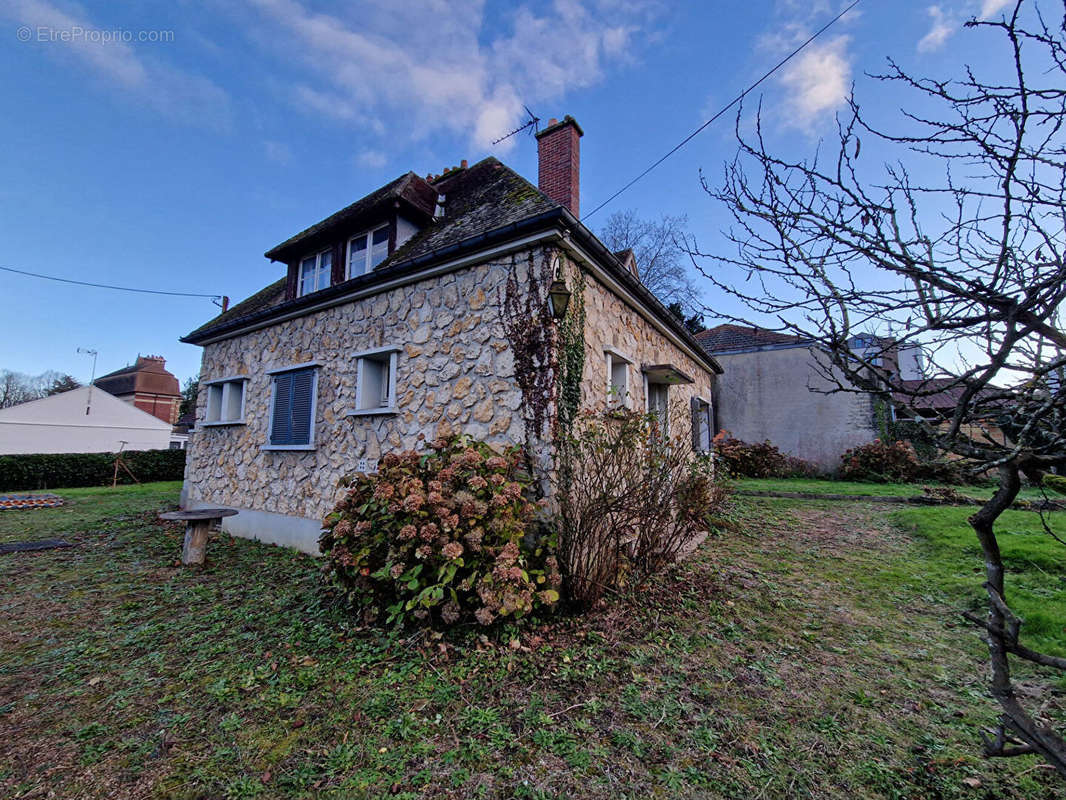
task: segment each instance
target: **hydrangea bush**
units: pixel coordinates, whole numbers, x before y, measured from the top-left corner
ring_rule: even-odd
[[[486,626],[503,617],[518,618],[538,608],[550,608],[558,602],[561,579],[552,536],[535,534],[534,516],[537,506],[528,499],[529,478],[521,470],[522,458],[517,449],[498,454],[487,445],[464,437],[433,441],[425,452],[409,451],[384,455],[376,475],[357,474],[343,482],[347,489],[341,501],[325,519],[320,542],[332,580],[359,606],[367,622],[453,624],[474,621]]]

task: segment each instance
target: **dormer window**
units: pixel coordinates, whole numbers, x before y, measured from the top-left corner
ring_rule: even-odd
[[[388,237],[389,229],[387,224],[377,228],[363,232],[349,239],[347,250],[347,275],[348,279],[368,273],[385,260],[388,256]]]
[[[330,280],[332,265],[332,250],[326,250],[303,259],[300,265],[297,296],[302,296],[326,288],[330,285]]]

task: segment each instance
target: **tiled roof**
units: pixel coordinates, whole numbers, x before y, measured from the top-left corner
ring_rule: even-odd
[[[525,179],[492,156],[468,168],[451,173],[436,181],[433,185],[436,190],[446,195],[445,214],[442,219],[425,227],[394,253],[382,266],[412,259],[553,209],[559,206]]]
[[[564,225],[579,242],[595,251],[610,273],[632,293],[696,353],[702,353],[694,337],[590,231],[535,186],[492,156],[468,168],[453,170],[428,183],[410,173],[274,248],[268,255],[327,235],[332,226],[343,224],[401,190],[397,182],[411,177],[432,188],[434,205],[437,193],[446,195],[444,216],[439,219],[425,218],[425,225],[372,272],[293,300],[285,300],[286,278],[279,280],[187,335],[182,341],[198,344],[251,324],[269,324],[271,319],[360,291],[425,268],[428,264],[520,235],[521,231],[537,232],[551,225]],[[706,366],[719,374],[722,368],[707,354],[704,359]],[[407,187],[420,185],[414,179]]]
[[[444,218],[430,222],[393,253],[369,275],[356,278],[346,283],[364,282],[371,285],[377,277],[384,278],[388,269],[433,253],[559,207],[556,203],[519,175],[492,156],[470,167],[454,171],[436,180],[432,185],[434,204],[438,192],[446,195]],[[267,253],[268,258],[324,234],[331,228],[353,218],[413,185],[415,180],[428,184],[413,173],[408,173],[288,240]],[[285,302],[285,279],[284,277],[191,332],[183,339],[193,340],[238,320],[256,316],[270,308],[302,305],[305,298]]]
[[[432,217],[438,193],[429,183],[412,172],[408,172],[357,201],[289,238],[265,253],[266,257],[275,260],[285,260],[295,251],[301,251],[322,234],[326,234],[337,226],[378,211],[382,206],[390,203],[402,201],[425,217]]]
[[[225,325],[235,320],[246,318],[265,309],[280,305],[284,302],[287,278],[283,277],[241,302],[231,306],[228,310],[191,332],[186,338],[194,337],[210,329]]]
[[[936,378],[900,381],[901,392],[894,393],[895,400],[913,408],[935,410],[950,410],[955,408],[967,387],[959,378],[944,377]],[[987,399],[994,391],[990,386],[977,392],[975,400],[979,402]]]
[[[805,338],[754,327],[741,326],[733,324],[724,324],[702,331],[695,335],[696,340],[710,353],[749,349],[773,345],[801,345],[807,342]]]

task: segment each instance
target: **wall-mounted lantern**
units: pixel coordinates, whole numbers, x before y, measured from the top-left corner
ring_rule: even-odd
[[[563,319],[566,314],[571,296],[571,293],[559,275],[550,285],[548,293],[552,309],[552,316],[557,320]]]

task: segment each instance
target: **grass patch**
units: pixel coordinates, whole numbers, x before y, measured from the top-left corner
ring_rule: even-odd
[[[768,479],[754,479],[747,478],[738,480],[734,483],[738,489],[753,491],[768,491],[825,494],[843,494],[869,496],[920,496],[924,486],[934,486],[938,484],[924,483],[905,484],[861,482],[813,478]],[[961,494],[978,499],[987,499],[995,492],[995,486],[989,485],[972,485],[956,487]],[[1040,488],[1026,487],[1019,494],[1020,499],[1038,500],[1044,498]],[[1055,500],[1056,495],[1049,492],[1049,496]]]
[[[1022,641],[1035,649],[1066,657],[1066,548],[1043,530],[1038,513],[1007,510],[999,519],[996,530],[1006,570],[1006,594],[1011,607],[1025,622],[1022,629]],[[967,520],[974,509],[951,507],[901,509],[890,514],[893,521],[922,540],[923,563],[914,576],[940,588],[954,603],[976,611],[986,608],[987,597],[981,586],[984,580],[983,556],[975,535]],[[1066,513],[1045,514],[1051,528],[1059,537],[1066,538]]]
[[[952,622],[951,611],[908,576],[929,552],[886,521],[885,511],[864,505],[749,499],[739,502],[727,533],[711,539],[684,565],[581,619],[559,617],[520,631],[467,629],[444,638],[361,629],[322,597],[316,560],[291,551],[221,536],[210,541],[205,571],[178,566],[182,527],[157,521],[154,512],[177,501],[176,485],[60,492],[73,501],[65,508],[0,514],[2,540],[61,534],[78,545],[72,549],[0,556],[0,796],[101,798],[510,797],[529,798],[757,797],[822,798],[1042,798],[1055,796],[1059,785],[1032,757],[992,762],[979,757],[978,725],[991,723],[997,711],[984,692],[979,639]]]

